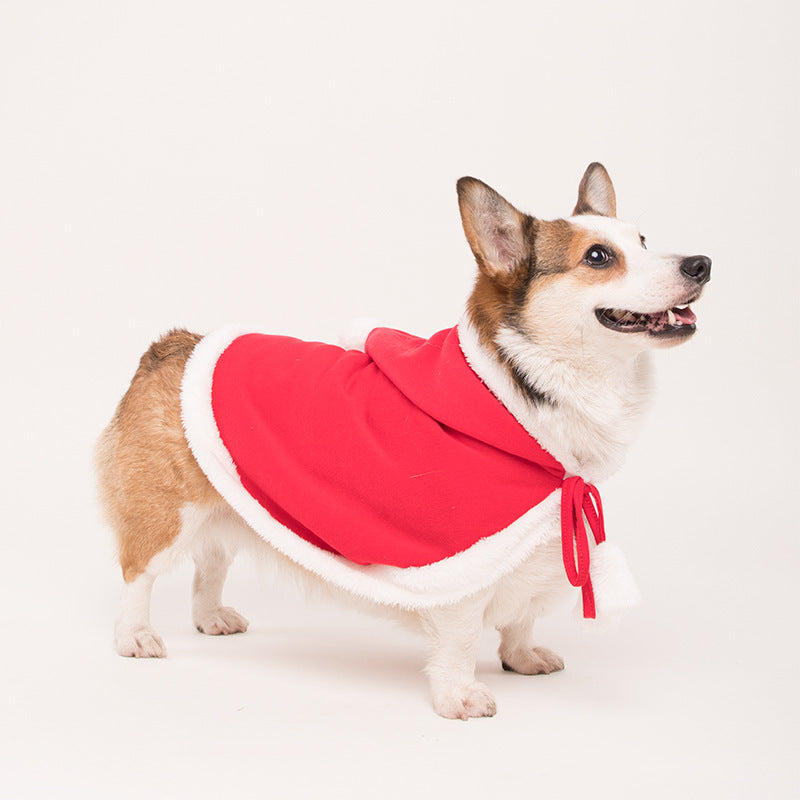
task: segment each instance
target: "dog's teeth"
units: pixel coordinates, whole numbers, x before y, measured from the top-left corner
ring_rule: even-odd
[[[627,322],[632,319],[634,318],[634,317],[633,313],[629,311],[625,311],[623,315],[620,320],[622,322]]]
[[[675,315],[671,309],[670,308],[667,312],[668,323],[670,326],[674,326],[675,324],[676,319]]]

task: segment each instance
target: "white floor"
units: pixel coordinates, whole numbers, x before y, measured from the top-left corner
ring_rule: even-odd
[[[110,641],[118,585],[102,528],[83,530],[84,567],[67,554],[66,541],[78,532],[64,528],[64,551],[40,560],[42,576],[13,577],[7,561],[5,588],[28,586],[29,594],[6,600],[6,635],[2,659],[3,708],[0,747],[3,796],[11,798],[402,797],[596,797],[797,798],[797,696],[792,631],[740,623],[736,603],[729,618],[717,612],[734,596],[726,593],[691,613],[688,600],[664,597],[633,612],[619,633],[582,633],[567,618],[543,621],[541,639],[566,657],[564,673],[531,678],[502,672],[495,655],[496,638],[487,631],[479,665],[480,676],[497,695],[498,716],[466,723],[442,720],[431,711],[422,668],[425,650],[420,638],[385,621],[303,602],[291,589],[262,587],[257,567],[237,561],[225,598],[251,618],[251,629],[244,635],[207,638],[189,625],[189,565],[162,579],[154,594],[153,621],[170,650],[167,660],[136,661],[115,656]]]

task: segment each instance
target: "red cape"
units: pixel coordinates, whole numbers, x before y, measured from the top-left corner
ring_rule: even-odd
[[[229,503],[263,538],[305,567],[347,589],[382,602],[417,607],[452,601],[498,579],[534,549],[552,529],[536,527],[554,510],[551,502],[541,502],[561,488],[561,530],[566,572],[571,584],[583,587],[585,615],[594,616],[584,513],[599,543],[604,538],[598,491],[575,477],[566,478],[563,466],[539,445],[483,383],[464,358],[456,328],[442,331],[427,340],[381,327],[369,334],[364,352],[258,333],[237,334],[223,330],[201,341],[187,367],[182,394],[183,417],[189,443],[202,469]]]
[[[467,549],[481,539],[503,529],[561,485],[565,470],[519,424],[469,368],[459,346],[456,329],[445,330],[426,340],[393,330],[379,328],[370,334],[364,352],[284,337],[255,334],[238,337],[222,354],[213,373],[212,408],[222,440],[237,467],[243,485],[277,520],[308,541],[360,564],[385,564],[403,567],[427,565]]]

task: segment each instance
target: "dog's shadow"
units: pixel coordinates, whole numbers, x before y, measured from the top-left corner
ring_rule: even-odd
[[[340,628],[336,626],[303,625],[295,627],[259,624],[251,626],[245,634],[229,636],[208,637],[196,632],[187,643],[193,655],[197,654],[250,668],[284,671],[298,678],[314,681],[324,677],[358,681],[360,685],[371,684],[377,687],[391,685],[418,689],[427,685],[423,670],[427,653],[423,639],[403,630],[391,627],[378,633],[371,629],[359,630],[350,626]],[[175,642],[175,649],[179,646],[184,650],[184,643]]]

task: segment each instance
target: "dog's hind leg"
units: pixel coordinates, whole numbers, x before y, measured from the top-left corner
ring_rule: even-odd
[[[200,632],[211,635],[230,634],[247,631],[249,622],[233,608],[222,605],[222,589],[235,553],[235,537],[222,537],[220,530],[217,535],[206,534],[204,529],[197,535],[193,548],[193,556],[196,568],[193,585],[192,617],[194,625]]]
[[[152,588],[157,574],[145,572],[124,586],[122,598],[121,611],[115,626],[115,647],[119,655],[140,658],[167,656],[163,640],[150,625],[150,600]]]
[[[150,625],[150,595],[156,577],[171,567],[177,557],[192,551],[195,536],[212,509],[222,502],[194,459],[186,440],[181,419],[181,387],[185,365],[201,336],[176,329],[153,344],[140,360],[139,366],[109,425],[100,437],[96,451],[100,496],[107,518],[117,535],[120,564],[125,582],[121,611],[115,630],[116,649],[122,655],[141,657],[159,657],[166,655],[163,642]]]
[[[124,526],[118,532],[122,546],[120,556],[125,584],[122,594],[120,612],[115,627],[115,648],[120,655],[141,658],[166,656],[166,649],[163,641],[150,624],[150,602],[153,585],[157,577],[171,567],[179,553],[181,522],[179,513],[165,513],[162,520],[152,510],[148,519],[130,525],[130,532]],[[143,544],[150,545],[154,537],[148,535],[147,524],[156,526],[162,536],[169,537],[170,545],[152,555],[145,551]]]
[[[471,717],[493,716],[496,712],[495,702],[488,688],[475,678],[477,654],[484,622],[484,614],[488,600],[488,593],[482,593],[450,606],[431,609],[419,614],[433,649],[426,668],[430,683],[435,711],[443,717],[466,720]]]

